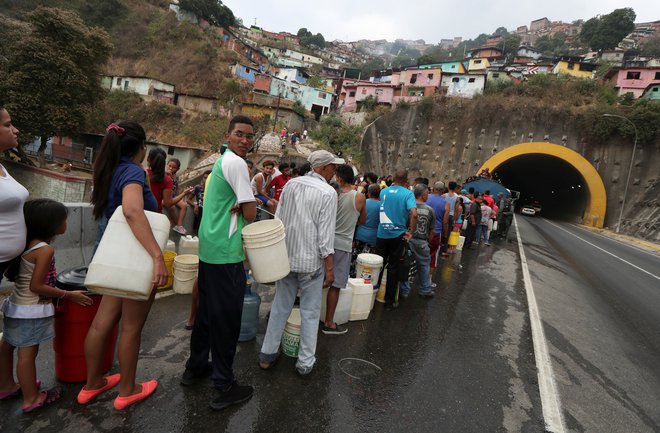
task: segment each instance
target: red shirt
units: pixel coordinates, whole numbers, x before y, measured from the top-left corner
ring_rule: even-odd
[[[156,182],[153,180],[153,176],[152,172],[150,168],[147,168],[147,173],[149,177],[151,190],[155,197],[158,205],[157,212],[162,212],[163,191],[167,189],[173,190],[173,183],[172,179],[169,175],[165,174],[163,180],[160,182]]]
[[[269,186],[275,188],[274,199],[278,201],[282,192],[283,188],[287,182],[291,179],[290,176],[284,176],[283,174],[279,174],[281,175],[276,176],[271,182]]]

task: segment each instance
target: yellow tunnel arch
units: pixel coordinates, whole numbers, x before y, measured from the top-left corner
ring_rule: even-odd
[[[480,167],[479,172],[488,167],[491,173],[504,163],[518,156],[537,154],[549,155],[563,160],[575,168],[583,178],[587,187],[588,195],[587,205],[583,217],[583,225],[603,228],[607,204],[605,187],[601,178],[596,169],[585,158],[575,151],[560,145],[543,142],[531,142],[511,146],[493,155]]]

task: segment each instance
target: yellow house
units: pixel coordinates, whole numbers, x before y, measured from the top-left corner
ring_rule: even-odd
[[[471,58],[469,61],[468,67],[468,71],[470,72],[477,71],[482,71],[487,70],[490,66],[490,62],[488,58]]]
[[[561,58],[554,67],[552,73],[560,75],[567,75],[579,78],[584,78],[589,79],[593,78],[597,66],[596,64],[579,62],[579,60],[567,58]]]

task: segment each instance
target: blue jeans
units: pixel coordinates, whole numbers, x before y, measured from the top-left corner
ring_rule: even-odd
[[[481,241],[482,236],[486,244],[489,240],[488,228],[488,225],[483,225],[481,224],[477,226],[475,238],[478,245]]]
[[[429,242],[424,239],[417,239],[413,238],[409,240],[409,246],[417,263],[417,271],[420,283],[419,292],[421,294],[427,294],[431,292],[430,267],[430,260],[431,262]],[[400,291],[402,296],[408,296],[410,292],[410,285],[407,281],[400,284]]]
[[[298,289],[300,288],[300,306],[301,322],[299,354],[296,366],[302,369],[311,369],[315,363],[315,354],[320,314],[323,281],[325,275],[323,266],[316,271],[309,273],[300,273],[292,272],[282,279],[276,282],[276,291],[264,340],[259,357],[261,361],[272,362],[277,358],[284,328],[293,307]]]

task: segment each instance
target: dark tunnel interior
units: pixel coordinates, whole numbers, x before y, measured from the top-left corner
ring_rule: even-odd
[[[575,222],[579,221],[585,211],[589,194],[587,187],[580,173],[570,164],[559,158],[547,155],[535,154],[529,154],[513,158],[500,165],[494,172],[498,174],[502,182],[508,189],[520,191],[520,199],[517,204],[516,210],[527,204],[540,204],[542,210],[540,216],[547,218]]]

